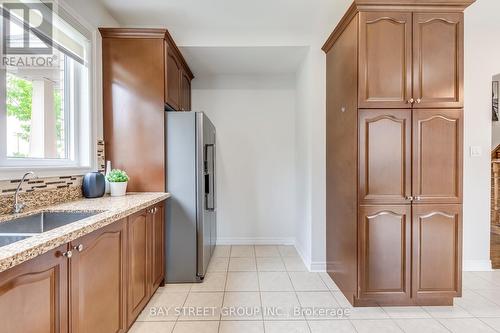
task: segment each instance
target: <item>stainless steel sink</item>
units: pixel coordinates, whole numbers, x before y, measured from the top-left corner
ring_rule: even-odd
[[[0,247],[7,245],[32,236],[41,233],[81,220],[100,213],[98,210],[94,212],[44,212],[14,219],[6,222],[0,223]]]
[[[31,235],[0,235],[0,247],[8,245],[27,238],[31,237]]]

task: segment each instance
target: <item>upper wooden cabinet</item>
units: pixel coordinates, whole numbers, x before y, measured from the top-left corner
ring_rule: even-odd
[[[147,29],[101,28],[102,42],[103,92],[103,131],[107,158],[112,161],[114,167],[127,170],[131,179],[128,186],[129,191],[146,192],[144,191],[160,192],[165,191],[166,182],[165,175],[165,158],[164,139],[165,133],[164,114],[166,108],[172,110],[191,109],[186,107],[190,102],[192,73],[178,48],[166,29]]]
[[[463,110],[428,110],[420,109],[413,112],[413,194],[415,198],[415,203],[462,203],[463,145]]]
[[[183,111],[190,111],[191,109],[191,79],[189,75],[189,74],[184,71],[182,72],[181,85],[181,105],[180,110]]]
[[[415,101],[415,107],[422,108],[438,108],[442,107],[457,108],[463,107],[463,13],[414,13],[413,18],[413,57],[414,69],[413,97]]]
[[[360,204],[394,204],[409,203],[407,198],[411,196],[411,110],[359,110],[359,198]]]
[[[167,46],[166,59],[166,78],[165,101],[170,107],[175,110],[180,110],[181,104],[181,78],[182,68],[180,62],[175,54],[171,48]]]
[[[167,38],[165,42],[166,66],[165,81],[166,79],[165,92],[165,102],[168,108],[178,111],[187,111],[191,110],[191,81],[194,77],[191,71],[187,65],[179,50],[171,38]]]
[[[358,99],[360,108],[442,108],[459,108],[463,106],[463,13],[431,13],[379,11],[375,12],[359,12],[359,84]]]
[[[360,24],[359,41],[360,45],[359,62],[359,108],[410,108],[412,103],[408,103],[412,94],[411,68],[412,50],[412,14],[408,12],[361,12],[359,20]]]

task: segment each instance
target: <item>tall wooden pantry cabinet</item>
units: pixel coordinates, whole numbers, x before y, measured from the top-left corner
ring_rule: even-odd
[[[105,144],[106,158],[112,162],[113,167],[126,170],[130,177],[127,190],[136,192],[151,191],[165,191],[166,186],[165,171],[165,110],[182,111],[191,111],[191,81],[194,77],[185,59],[169,33],[167,29],[135,28],[98,28],[102,38],[103,98],[103,131]]]
[[[326,85],[327,223],[326,230],[328,271],[348,300],[355,306],[396,305],[451,305],[454,297],[461,296],[463,116],[463,10],[475,0],[355,0],[323,47],[326,54]]]

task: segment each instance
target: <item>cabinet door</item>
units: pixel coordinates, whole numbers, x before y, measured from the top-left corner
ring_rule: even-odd
[[[105,144],[106,158],[113,161],[113,167],[127,170],[130,179],[127,190],[135,192],[165,192],[165,159],[164,134],[165,101],[164,74],[165,58],[163,54],[163,43],[156,39],[122,38],[103,38],[102,44],[103,60],[103,130]]]
[[[361,110],[359,114],[359,197],[360,204],[386,204],[409,203],[406,198],[411,195],[411,110]]]
[[[0,273],[0,317],[2,321],[0,331],[12,333],[68,333],[68,282],[68,259],[60,255],[68,249],[66,244],[43,255],[6,271]]]
[[[180,110],[181,98],[181,66],[180,62],[177,57],[173,52],[171,48],[167,44],[166,49],[166,78],[165,76],[166,84],[165,88],[166,90],[165,94],[166,96],[166,102],[169,106],[175,110]]]
[[[412,70],[412,47],[412,14],[408,12],[401,13],[395,12],[361,12],[360,17],[359,52],[359,108],[411,108],[411,103],[407,103],[411,99]]]
[[[181,93],[182,97],[181,104],[181,108],[179,108],[183,111],[190,111],[191,109],[191,79],[187,73],[183,71],[182,70],[181,89]]]
[[[414,74],[413,96],[416,101],[414,106],[418,108],[463,107],[463,13],[415,13],[413,21]]]
[[[148,302],[150,290],[149,285],[150,285],[148,272],[150,268],[148,262],[150,253],[148,248],[150,245],[148,241],[149,232],[149,217],[147,211],[143,210],[129,217],[128,222],[128,261],[127,265],[128,269],[127,285],[127,320],[129,325],[131,325]]]
[[[360,291],[359,298],[366,301],[370,300],[375,301],[379,304],[403,304],[409,301],[410,296],[411,248],[411,210],[410,205],[401,205],[397,206],[360,206],[359,225],[359,260],[360,270],[359,281]]]
[[[70,313],[72,333],[114,333],[126,331],[125,290],[125,257],[126,235],[124,220],[115,222],[108,226],[83,237],[71,243],[73,255],[70,262],[71,300],[71,309]]]
[[[415,203],[460,203],[462,199],[462,166],[463,126],[462,122],[463,110],[422,110],[413,110],[413,154],[413,194],[415,198]]]
[[[164,209],[165,205],[162,203],[153,207],[150,215],[151,231],[151,277],[151,292],[153,292],[163,283],[165,275],[165,223],[164,218],[165,214]]]
[[[448,299],[448,303],[452,303],[452,297],[461,296],[461,284],[462,218],[461,205],[414,205],[413,210],[413,281],[414,297],[422,303],[432,304],[428,301],[435,299],[437,301],[441,298]]]

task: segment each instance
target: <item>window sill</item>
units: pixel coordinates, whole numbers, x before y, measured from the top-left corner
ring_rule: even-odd
[[[67,176],[82,175],[88,172],[94,171],[91,167],[59,166],[34,166],[32,167],[0,167],[0,181],[5,180],[20,179],[25,173],[29,171],[33,171],[39,178],[43,178],[63,176]]]

